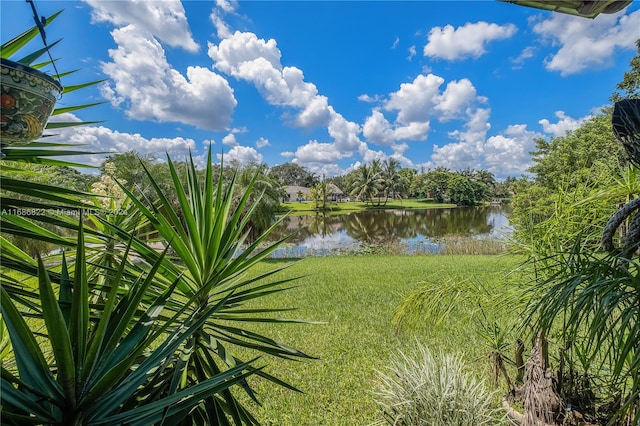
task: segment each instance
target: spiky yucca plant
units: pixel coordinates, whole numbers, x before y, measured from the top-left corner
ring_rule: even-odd
[[[90,304],[92,290],[89,280],[91,266],[86,263],[83,232],[80,228],[75,256],[75,272],[71,278],[63,258],[58,295],[42,260],[38,261],[39,312],[18,307],[5,291],[4,286],[0,287],[3,317],[8,333],[11,350],[2,349],[2,424],[12,425],[47,424],[71,425],[148,424],[158,423],[171,424],[170,419],[186,415],[202,399],[222,391],[253,373],[247,370],[248,364],[239,364],[234,368],[201,381],[197,385],[172,392],[158,393],[157,389],[167,378],[166,370],[180,362],[180,350],[202,323],[224,305],[225,298],[215,305],[194,309],[185,317],[178,312],[162,317],[177,282],[155,297],[149,298],[149,288],[157,284],[156,275],[162,260],[162,255],[148,273],[131,282],[124,280],[128,248],[118,268],[99,271],[106,277],[102,289],[107,292],[104,305]],[[44,323],[47,338],[43,341],[38,330]],[[193,298],[184,302],[184,311],[194,302]],[[36,314],[29,322],[25,318],[28,314]],[[47,360],[49,352],[54,356],[52,361]]]
[[[235,348],[243,348],[285,359],[310,357],[304,353],[265,336],[253,332],[245,326],[253,322],[291,323],[300,321],[274,318],[270,315],[280,310],[244,307],[248,302],[287,289],[289,281],[274,280],[273,275],[289,265],[272,269],[255,278],[248,274],[252,267],[263,260],[290,237],[286,237],[259,250],[270,232],[278,226],[277,222],[250,243],[248,225],[261,198],[254,193],[255,177],[237,199],[235,192],[236,175],[224,183],[222,166],[217,180],[214,176],[210,150],[203,176],[199,174],[191,157],[187,165],[187,186],[183,188],[178,171],[169,157],[168,162],[180,206],[176,210],[150,172],[146,171],[160,203],[150,207],[123,186],[133,203],[168,245],[181,266],[179,270],[184,272],[184,279],[176,290],[185,300],[196,299],[195,304],[186,311],[191,315],[199,315],[194,311],[224,302],[222,307],[202,324],[201,328],[190,337],[180,364],[175,366],[171,373],[172,379],[163,385],[168,388],[181,389],[233,368],[244,362]],[[259,424],[256,420],[231,392],[224,392],[207,399],[183,420],[183,424],[228,424],[227,416],[236,424]],[[294,390],[294,387],[263,371],[249,367],[256,375]],[[248,383],[244,382],[243,388],[251,399],[258,401]],[[235,294],[226,297],[231,290]]]

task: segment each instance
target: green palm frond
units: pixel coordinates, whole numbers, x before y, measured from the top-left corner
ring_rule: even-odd
[[[629,258],[619,251],[603,254],[582,245],[578,240],[570,249],[552,254],[546,261],[539,279],[526,296],[530,305],[526,323],[537,327],[547,335],[560,334],[561,340],[572,347],[574,342],[584,342],[579,355],[584,359],[584,368],[592,367],[590,372],[597,371],[603,383],[618,391],[621,404],[615,417],[622,418],[630,414],[630,424],[640,424],[638,416],[633,417],[633,405],[637,404],[640,391],[640,296],[638,275],[640,264],[637,258]]]

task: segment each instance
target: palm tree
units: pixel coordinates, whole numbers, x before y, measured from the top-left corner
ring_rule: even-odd
[[[328,195],[328,186],[325,180],[323,180],[315,184],[311,189],[311,195],[314,200],[316,205],[316,209],[319,209],[323,211],[326,210],[327,199]]]
[[[240,201],[247,188],[253,183],[254,190],[251,194],[248,200],[249,204],[257,203],[255,211],[246,228],[252,231],[249,237],[251,242],[264,231],[270,227],[274,220],[276,213],[280,207],[280,200],[283,192],[279,183],[270,177],[268,167],[264,164],[250,164],[239,168],[235,172],[237,176],[236,183],[236,192],[234,198],[234,205],[237,205]],[[229,174],[233,176],[233,171]]]
[[[357,170],[357,172],[350,195],[356,199],[361,201],[373,203],[373,198],[378,195],[380,188],[380,180],[379,163],[374,162],[371,166],[363,165]],[[374,167],[376,163],[379,167]]]
[[[400,172],[400,162],[392,157],[384,161],[382,171],[381,178],[384,189],[385,199],[385,206],[389,198],[401,197],[402,192],[406,190],[408,183],[404,177]]]

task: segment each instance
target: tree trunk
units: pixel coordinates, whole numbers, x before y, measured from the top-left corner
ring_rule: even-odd
[[[542,333],[539,333],[531,352],[530,357],[525,366],[524,403],[524,413],[522,426],[537,426],[555,423],[562,408],[562,402],[557,390],[557,384],[553,373],[548,364],[547,342]]]

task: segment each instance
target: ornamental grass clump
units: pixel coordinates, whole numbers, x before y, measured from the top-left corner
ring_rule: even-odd
[[[433,355],[427,346],[418,344],[414,354],[410,355],[400,352],[393,358],[386,372],[379,372],[379,379],[375,393],[375,399],[382,413],[382,419],[377,423],[401,426],[452,426],[467,426],[495,425],[501,423],[500,410],[496,408],[494,394],[486,389],[484,381],[480,381],[467,372],[461,356],[441,353],[437,356]]]

